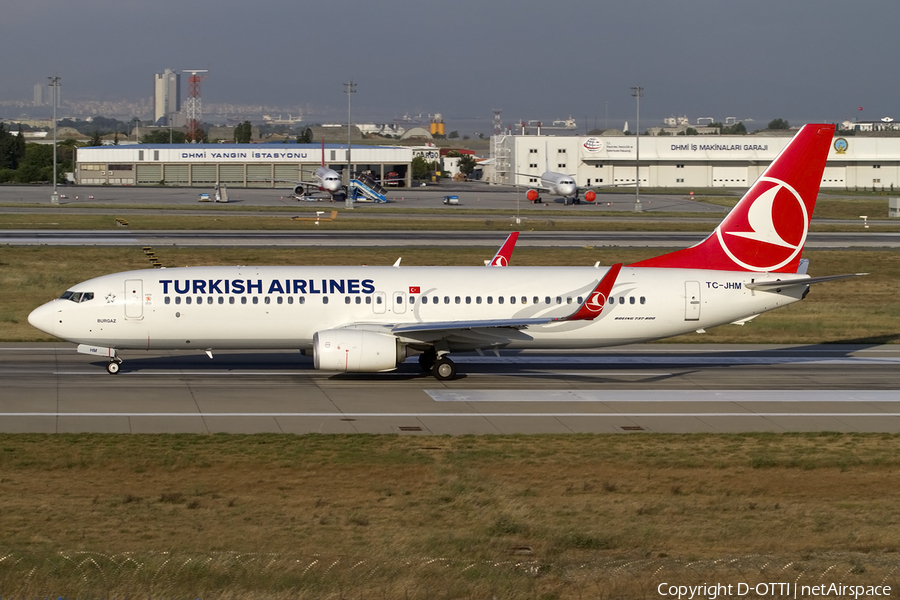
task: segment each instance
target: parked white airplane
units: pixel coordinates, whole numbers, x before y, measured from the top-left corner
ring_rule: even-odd
[[[118,373],[122,350],[199,349],[211,355],[214,349],[299,349],[313,356],[315,368],[345,372],[393,371],[408,355],[419,353],[420,366],[441,380],[453,378],[457,369],[448,354],[454,352],[525,348],[593,348],[654,340],[729,323],[742,323],[759,314],[803,299],[811,284],[849,275],[812,278],[797,270],[834,131],[833,125],[807,125],[798,133],[710,236],[695,246],[626,266],[598,267],[398,267],[368,267],[278,266],[196,267],[132,271],[99,277],[74,285],[59,298],[36,308],[29,316],[29,323],[43,331],[79,345],[77,351],[109,358],[108,372]]]
[[[533,187],[526,192],[526,198],[533,203],[537,203],[541,201],[541,193],[546,192],[554,196],[560,196],[567,206],[569,203],[580,204],[580,198],[578,194],[578,187],[573,176],[548,170],[540,175],[540,186]],[[584,195],[584,200],[588,202],[593,202],[596,198],[596,193],[592,190],[587,190]]]
[[[331,200],[343,200],[347,191],[343,189],[341,175],[332,169],[325,166],[325,144],[323,139],[322,144],[322,153],[321,166],[317,167],[313,174],[313,180],[307,181],[294,182],[293,195],[299,199],[313,199],[316,191],[325,192],[329,195]]]

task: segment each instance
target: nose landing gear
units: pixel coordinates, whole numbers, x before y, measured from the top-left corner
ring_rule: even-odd
[[[113,375],[118,374],[120,370],[120,366],[123,361],[117,356],[112,358],[108,364],[106,368],[109,374]]]

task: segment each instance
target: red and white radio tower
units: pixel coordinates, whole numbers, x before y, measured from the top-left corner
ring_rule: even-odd
[[[199,73],[207,73],[209,70],[193,69],[185,69],[181,71],[191,73],[189,80],[188,95],[186,103],[186,120],[187,136],[190,141],[196,143],[201,131],[202,108],[201,99],[201,81],[206,78],[206,75],[199,75]]]

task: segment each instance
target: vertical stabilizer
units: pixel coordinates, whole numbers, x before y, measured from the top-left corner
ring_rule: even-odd
[[[782,151],[710,236],[695,246],[633,264],[637,267],[688,268],[740,271],[796,273],[799,265],[834,132],[834,126],[829,124],[808,124],[803,127]]]

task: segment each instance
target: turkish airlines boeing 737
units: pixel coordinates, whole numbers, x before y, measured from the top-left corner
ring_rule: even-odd
[[[315,368],[343,372],[393,371],[408,356],[418,354],[421,367],[443,381],[457,374],[450,353],[510,348],[567,349],[605,347],[664,338],[728,323],[743,322],[764,312],[799,301],[807,295],[810,284],[850,275],[810,278],[799,265],[833,133],[833,125],[805,125],[710,236],[692,247],[626,266],[598,267],[399,267],[371,267],[278,266],[194,267],[133,271],[98,277],[73,286],[60,297],[39,307],[29,315],[29,322],[40,330],[77,344],[79,352],[108,358],[108,372],[118,373],[123,350],[198,349],[210,354],[217,349],[299,349],[313,357]]]

